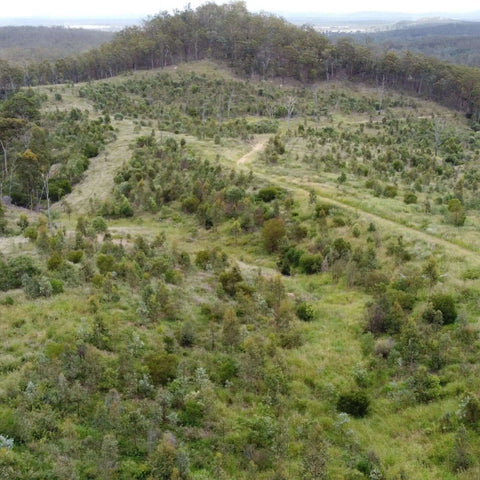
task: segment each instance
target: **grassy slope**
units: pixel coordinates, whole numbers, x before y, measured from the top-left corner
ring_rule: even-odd
[[[298,201],[306,205],[310,188],[317,192],[318,197],[352,213],[363,226],[374,220],[384,238],[397,233],[403,235],[409,245],[415,245],[427,255],[432,251],[444,260],[445,269],[455,274],[446,280],[446,285],[458,284],[456,274],[464,268],[480,262],[475,243],[459,245],[460,237],[446,228],[433,234],[420,228],[416,222],[422,217],[420,212],[411,220],[411,209],[404,210],[400,201],[392,201],[385,210],[355,184],[349,184],[339,191],[332,178],[320,174],[314,179],[298,165],[266,166],[258,159],[267,139],[260,136],[252,144],[226,139],[221,145],[187,136],[187,141],[205,157],[214,159],[218,154],[224,164],[253,170],[257,176],[290,190]],[[320,390],[339,389],[347,385],[354,369],[363,362],[360,346],[361,324],[367,296],[342,284],[331,284],[327,275],[311,277],[299,275],[285,279],[288,291],[311,300],[318,314],[318,322],[303,327],[308,341],[302,347],[289,351],[286,360],[292,367],[294,387],[299,398],[304,395],[308,410],[325,419],[330,415],[326,401],[310,392],[306,385],[307,380],[318,382]],[[394,404],[386,400],[375,403],[372,415],[365,419],[352,421],[351,426],[358,441],[376,452],[392,477],[403,471],[409,479],[473,478],[450,475],[426,459],[432,458],[432,449],[436,438],[433,424],[444,413],[455,409],[455,401],[448,399],[431,405],[420,405],[397,411]],[[84,302],[85,290],[68,292],[52,299],[18,304],[8,312],[9,321],[1,323],[4,341],[0,347],[0,361],[3,373],[0,382],[0,399],[11,389],[15,389],[16,368],[28,368],[29,351],[41,348],[53,330],[57,336],[68,338],[69,331],[78,329],[86,312]],[[245,241],[240,244],[224,237],[222,231],[196,231],[196,223],[188,217],[158,222],[156,216],[145,215],[129,220],[117,220],[110,223],[114,237],[123,238],[128,234],[140,232],[152,236],[163,230],[169,241],[190,252],[212,244],[221,245],[231,257],[240,261],[244,271],[250,267],[274,268],[273,259],[264,255],[258,247]],[[115,170],[130,157],[128,146],[135,137],[150,130],[149,126],[141,127],[131,119],[115,122],[117,138],[92,164],[84,179],[67,199],[76,213],[87,211],[90,198],[103,199],[110,193]],[[62,108],[87,107],[86,102],[74,94],[66,95],[66,87],[57,86],[52,89],[63,94]],[[438,106],[423,103],[417,115],[431,115],[432,111],[440,111]],[[334,450],[332,452],[331,478],[340,478]],[[342,117],[344,128],[369,119]],[[180,68],[211,71],[211,65],[201,64],[195,67],[185,66]],[[73,225],[60,211],[58,221]],[[200,286],[192,284],[192,293]],[[294,147],[300,151],[304,148],[301,144]],[[18,291],[15,296],[20,299],[23,295]],[[452,242],[444,238],[452,234]],[[292,127],[285,122],[282,128]],[[54,103],[45,108],[56,108]]]

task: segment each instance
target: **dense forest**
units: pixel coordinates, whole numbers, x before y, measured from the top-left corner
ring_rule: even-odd
[[[398,24],[398,28],[390,29],[382,32],[363,34],[363,33],[348,35],[360,44],[375,46],[382,50],[391,50],[399,53],[407,50],[417,54],[422,54],[428,57],[435,57],[442,61],[471,66],[480,66],[480,22],[459,22],[453,23],[445,22],[440,24],[431,23],[408,25]],[[336,34],[329,37],[340,38],[346,34]]]
[[[480,293],[480,127],[474,119],[478,70],[391,52],[380,56],[345,39],[334,44],[310,29],[295,27],[274,16],[249,14],[241,2],[159,15],[118,34],[113,41],[81,56],[19,68],[3,62],[0,113],[0,474],[1,480],[438,480],[480,479],[480,330],[478,312]],[[449,91],[435,103],[427,99]],[[408,76],[403,69],[418,65]]]
[[[194,10],[188,8],[173,15],[163,12],[144,22],[142,26],[127,28],[116,34],[114,40],[82,55],[61,59],[55,62],[44,61],[30,64],[22,69],[3,62],[0,66],[0,91],[4,95],[21,85],[28,86],[39,84],[82,81],[112,77],[122,72],[161,67],[177,63],[208,58],[226,62],[244,77],[295,79],[303,82],[326,81],[337,78],[349,78],[402,89],[445,104],[476,116],[480,110],[480,69],[450,64],[408,52],[398,55],[390,50],[379,55],[370,49],[345,39],[333,44],[309,27],[297,27],[274,15],[249,13],[244,3],[239,2],[226,5],[206,4]]]
[[[87,51],[111,40],[113,33],[77,28],[35,26],[5,26],[0,28],[0,58],[16,65],[23,65],[30,62],[34,62],[40,59],[54,62],[59,59]]]

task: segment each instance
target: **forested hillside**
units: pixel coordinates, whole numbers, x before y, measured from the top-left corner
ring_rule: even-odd
[[[19,65],[40,60],[46,60],[54,62],[59,59],[87,51],[111,40],[113,33],[75,28],[71,29],[62,27],[5,26],[0,28],[0,59]]]
[[[113,41],[83,55],[65,58],[52,63],[44,61],[30,64],[22,69],[0,62],[0,92],[4,95],[21,86],[71,81],[75,82],[112,77],[122,72],[162,67],[192,60],[209,59],[226,62],[239,74],[247,78],[254,76],[261,79],[277,78],[306,82],[325,81],[346,78],[397,88],[437,101],[475,116],[480,112],[480,69],[448,64],[435,59],[409,53],[398,55],[390,50],[377,55],[373,50],[345,39],[333,44],[309,27],[299,28],[273,15],[248,13],[244,3],[239,2],[226,5],[206,4],[194,10],[188,8],[175,14],[161,13],[144,22],[142,26],[126,28],[117,34]]]
[[[450,23],[446,22],[439,24],[407,25],[391,30],[376,33],[348,35],[361,44],[367,44],[399,53],[407,50],[417,54],[422,54],[429,57],[435,57],[442,61],[476,67],[480,66],[480,22],[464,22]],[[333,37],[341,37],[346,35],[336,35]]]

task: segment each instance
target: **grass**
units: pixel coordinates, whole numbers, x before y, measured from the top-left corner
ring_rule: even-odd
[[[453,474],[449,472],[448,459],[453,443],[453,433],[443,434],[440,427],[441,417],[458,409],[458,398],[452,394],[426,405],[398,406],[396,398],[374,390],[371,415],[363,419],[352,419],[345,428],[335,427],[338,417],[333,406],[337,393],[355,386],[355,371],[370,368],[362,352],[362,337],[365,306],[372,296],[347,286],[344,280],[334,284],[329,272],[310,276],[298,274],[284,279],[286,289],[293,299],[307,300],[313,304],[316,316],[314,322],[302,324],[300,329],[304,340],[302,346],[283,352],[284,360],[290,370],[292,395],[283,399],[289,414],[289,428],[300,430],[306,420],[316,419],[341,439],[330,446],[329,479],[345,478],[345,452],[339,445],[361,446],[364,451],[373,451],[380,458],[388,478],[405,478],[423,480],[476,478],[478,466],[466,473]],[[256,136],[251,142],[222,138],[220,144],[186,135],[176,135],[177,139],[184,138],[194,153],[230,168],[252,170],[261,182],[276,184],[292,193],[301,217],[308,211],[309,190],[315,189],[318,199],[335,205],[349,220],[360,225],[363,236],[370,221],[375,223],[380,241],[379,254],[381,261],[386,258],[385,245],[399,235],[404,237],[407,248],[415,252],[414,268],[421,268],[422,262],[433,254],[439,261],[442,276],[439,287],[451,290],[464,298],[464,309],[471,324],[478,327],[478,279],[462,280],[463,272],[480,262],[480,241],[475,234],[480,226],[480,216],[470,212],[467,225],[460,230],[445,224],[439,212],[427,216],[420,206],[425,197],[422,193],[416,206],[406,206],[402,200],[402,190],[396,199],[378,199],[371,194],[360,180],[348,177],[345,185],[339,187],[336,181],[339,173],[313,169],[295,158],[306,151],[305,141],[296,139],[288,143],[288,157],[277,165],[266,165],[261,158],[268,136]],[[0,306],[0,331],[3,341],[0,347],[0,400],[8,402],[20,388],[19,378],[31,368],[33,359],[51,342],[67,342],[93,318],[85,300],[97,291],[91,287],[67,288],[66,293],[44,300],[27,300],[21,291],[8,292],[16,299],[13,306]],[[179,213],[175,206],[168,206],[153,214],[142,213],[130,219],[109,220],[109,229],[114,239],[130,246],[136,234],[151,238],[161,232],[165,233],[169,244],[192,255],[204,248],[218,246],[227,252],[233,263],[238,263],[244,276],[250,280],[259,268],[269,279],[277,274],[274,256],[266,254],[256,235],[245,235],[237,240],[230,235],[228,222],[214,230],[201,230],[195,217]],[[117,137],[93,160],[83,179],[65,199],[73,208],[75,214],[68,220],[58,203],[59,223],[65,224],[68,236],[72,239],[76,216],[90,211],[91,205],[110,197],[115,171],[132,156],[128,146],[141,134],[151,134],[151,125],[141,127],[132,119],[113,122]],[[121,300],[109,308],[108,320],[116,332],[132,327],[148,338],[160,338],[160,332],[174,329],[178,326],[164,322],[160,325],[139,324],[134,308],[136,296],[124,290]],[[176,292],[190,302],[185,315],[194,318],[203,302],[215,302],[215,280],[210,273],[195,272],[188,275]],[[226,388],[217,394],[230,399],[229,407],[218,401],[218,408],[225,411],[226,422],[235,427],[241,419],[248,418],[269,406],[256,404],[258,398],[246,392],[232,392]],[[93,112],[91,105],[78,97],[78,86],[38,87],[50,96],[55,92],[62,92],[63,102],[49,101],[45,109],[78,107]],[[445,109],[415,98],[415,107],[392,109],[390,113],[401,118],[409,116],[453,115]],[[193,72],[231,77],[231,73],[206,61],[166,69],[172,74]],[[368,114],[348,115],[334,110],[331,118],[321,118],[320,125],[340,124],[342,129],[370,121]],[[33,247],[19,237],[0,239],[0,250],[5,253],[34,252]],[[355,246],[356,240],[351,237],[351,224],[337,229],[330,228],[331,237],[345,237]],[[297,118],[288,123],[282,121],[282,130],[297,128],[305,120]],[[352,88],[362,95],[376,96],[377,92],[357,85]],[[351,92],[352,85],[332,85],[326,88],[341,92]],[[300,458],[303,449],[292,442],[288,447]],[[133,72],[128,78],[156,74],[156,72]],[[207,326],[198,324],[198,334],[208,336]],[[154,131],[157,139],[172,133]],[[9,213],[10,224],[14,220],[15,213]],[[402,272],[402,265],[397,265],[395,273]],[[108,81],[123,81],[122,77]]]

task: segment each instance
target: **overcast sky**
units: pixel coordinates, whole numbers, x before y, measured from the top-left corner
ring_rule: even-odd
[[[84,0],[76,1],[54,0],[32,0],[12,1],[4,0],[0,12],[0,19],[16,17],[67,17],[71,18],[78,17],[86,18],[111,17],[115,18],[127,16],[144,18],[148,15],[152,15],[164,10],[181,9],[189,2],[184,0],[171,0],[167,1],[149,0],[122,1],[114,0]],[[458,0],[454,2],[450,0],[405,0],[391,3],[385,0],[364,0],[360,2],[353,0],[339,0],[332,2],[317,0],[247,0],[247,5],[250,11],[266,10],[266,11],[291,13],[295,12],[324,13],[347,13],[361,11],[390,11],[412,13],[435,12],[468,12],[480,9],[479,1],[469,0]],[[194,7],[207,2],[202,0],[193,0],[189,3]],[[220,0],[216,3],[225,3]]]

